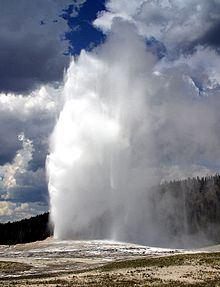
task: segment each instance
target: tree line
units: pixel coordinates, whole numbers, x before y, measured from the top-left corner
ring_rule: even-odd
[[[52,228],[50,228],[49,221],[49,213],[46,213],[33,217],[14,222],[2,223],[0,225],[0,244],[11,245],[11,244],[26,243],[35,241],[39,240],[43,240],[52,235]]]
[[[168,182],[163,183],[159,186],[153,188],[149,199],[152,201],[152,211],[154,215],[155,222],[161,229],[161,234],[165,234],[168,242],[176,242],[176,246],[194,246],[205,245],[211,243],[220,243],[220,175],[214,175],[216,176],[190,178],[183,180]]]
[[[146,212],[151,213],[152,222],[158,233],[164,241],[164,245],[170,245],[178,247],[205,245],[209,243],[220,243],[220,175],[207,177],[198,178],[190,178],[183,180],[165,182],[158,186],[153,187],[145,193],[141,199],[141,204],[147,204]],[[0,244],[13,244],[30,242],[39,240],[43,240],[52,235],[53,231],[49,223],[49,213],[45,213],[34,217],[15,222],[0,223]],[[94,223],[96,225],[105,225],[109,220],[107,216]]]

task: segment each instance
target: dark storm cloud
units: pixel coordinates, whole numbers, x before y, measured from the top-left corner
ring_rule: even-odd
[[[64,66],[65,68],[68,63],[68,58],[62,55],[62,50],[54,40],[49,43],[45,43],[43,47],[39,47],[41,39],[41,36],[29,36],[28,42],[22,42],[16,43],[10,40],[3,40],[0,45],[1,48],[0,53],[1,68],[0,69],[0,87],[1,91],[23,93],[34,89],[40,84],[52,83],[56,81],[60,81],[63,75]]]
[[[198,44],[210,46],[217,49],[218,50],[220,50],[220,21],[219,21],[207,32],[198,40]],[[219,20],[220,18],[220,12],[219,14]]]
[[[52,0],[39,0],[35,1],[23,0],[0,0],[0,87],[0,91],[5,92],[25,93],[36,88],[36,85],[56,82],[61,80],[63,76],[63,69],[68,66],[69,59],[63,54],[68,48],[68,41],[60,41],[67,28],[65,20],[59,16],[63,9],[73,1],[67,0],[54,1]]]
[[[21,147],[21,143],[17,140],[17,136],[21,131],[22,127],[21,129],[20,123],[17,117],[6,111],[1,111],[0,122],[0,165],[2,165],[13,160],[17,150]]]
[[[14,133],[14,129],[13,132],[8,132],[7,134],[7,138],[4,138],[3,137],[5,137],[5,130],[3,133],[1,130],[0,135],[4,134],[2,138],[1,137],[0,146],[0,165],[2,165],[8,162],[11,162],[16,152],[19,148],[19,144],[17,142],[17,138],[16,134],[12,134]]]
[[[216,0],[209,0],[211,1],[203,2],[197,1],[197,5],[200,16],[195,18],[195,26],[200,26],[200,30],[194,33],[194,28],[192,24],[191,30],[191,34],[196,36],[194,38],[188,41],[187,37],[184,41],[178,43],[176,50],[179,55],[184,54],[191,54],[196,52],[198,46],[209,47],[214,49],[218,52],[220,52],[220,1]],[[200,11],[201,8],[201,13]],[[195,15],[197,14],[192,14]]]
[[[38,171],[36,172],[28,171],[25,173],[16,175],[16,180],[17,186],[12,188],[9,188],[8,193],[8,198],[15,202],[42,202],[47,203],[48,201],[47,186],[46,180],[45,173],[43,169],[38,169]]]
[[[218,49],[220,46],[220,1],[218,0],[209,0],[211,1],[198,2],[198,4],[202,12],[201,21],[201,34],[194,42],[195,45],[199,44],[200,45],[210,46]],[[195,21],[195,25],[197,24]]]
[[[178,49],[180,53],[190,54],[196,51],[196,48],[199,46],[210,47],[214,49],[218,52],[220,52],[220,1],[216,0],[211,0],[206,3],[202,3],[203,10],[202,16],[200,20],[201,30],[197,37],[191,41],[185,41],[181,42],[178,46]],[[194,28],[192,26],[192,34]],[[197,24],[196,19],[195,20],[195,24]]]

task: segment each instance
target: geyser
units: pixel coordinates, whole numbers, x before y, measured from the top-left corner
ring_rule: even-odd
[[[75,238],[79,236],[90,238],[104,238],[150,244],[160,244],[163,238],[171,239],[167,236],[165,222],[159,222],[154,215],[150,189],[165,180],[212,173],[210,161],[215,165],[220,159],[217,149],[220,143],[218,135],[219,109],[219,101],[216,92],[210,81],[206,91],[210,96],[201,92],[194,82],[192,75],[197,78],[197,82],[205,77],[209,78],[209,73],[214,77],[212,68],[203,65],[203,56],[207,56],[215,62],[216,54],[209,50],[201,49],[189,56],[171,60],[159,58],[152,47],[147,46],[145,39],[132,23],[116,18],[113,22],[105,43],[90,52],[82,51],[79,57],[72,61],[66,74],[63,92],[64,104],[51,139],[51,151],[47,160],[51,213],[54,229],[55,237],[62,239]],[[171,197],[157,202],[157,210],[170,210]],[[183,210],[173,212],[185,212]]]
[[[55,224],[55,236],[62,238],[68,238],[84,229],[88,229],[88,235],[105,237],[117,239],[134,239],[132,234],[137,227],[135,222],[138,212],[135,199],[139,193],[143,192],[153,179],[153,157],[151,144],[148,139],[152,119],[149,115],[149,107],[147,103],[150,98],[150,84],[147,80],[156,60],[151,53],[147,53],[144,41],[137,34],[133,26],[121,23],[115,25],[114,31],[105,45],[93,53],[82,52],[79,58],[71,63],[66,76],[64,91],[65,102],[52,138],[52,151],[48,159],[49,185],[51,200],[51,214]],[[97,219],[102,217],[107,212],[109,216],[107,230],[91,230],[90,225]],[[126,51],[119,48],[126,45]]]

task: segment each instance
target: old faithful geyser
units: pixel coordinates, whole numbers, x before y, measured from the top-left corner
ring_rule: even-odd
[[[52,138],[52,151],[48,159],[49,185],[51,200],[51,214],[55,224],[55,236],[62,238],[68,238],[87,228],[89,236],[120,239],[134,239],[132,235],[136,224],[138,213],[135,199],[149,184],[152,179],[153,157],[151,145],[148,139],[152,119],[149,114],[147,103],[150,99],[150,84],[147,80],[155,61],[154,56],[146,51],[145,43],[137,34],[133,26],[117,23],[110,38],[98,51],[91,53],[83,51],[78,59],[72,62],[67,72],[64,92],[65,102]],[[104,216],[107,211],[109,216],[108,227],[104,226],[105,232],[99,227],[90,228],[95,220]],[[126,50],[120,48],[125,46]]]
[[[216,84],[219,78],[219,60],[214,51],[200,47],[188,56],[172,52],[175,47],[175,27],[168,23],[171,9],[187,9],[189,2],[175,4],[171,1],[139,1],[142,5],[138,5],[138,1],[132,1],[133,5],[131,10],[126,10],[129,16],[118,12],[121,1],[109,1],[109,9],[116,11],[115,18],[107,11],[94,22],[108,32],[106,42],[89,52],[82,51],[78,58],[72,61],[66,74],[62,93],[63,107],[51,138],[50,153],[47,160],[51,213],[55,236],[61,239],[82,237],[87,238],[103,238],[151,244],[159,244],[166,235],[166,222],[159,222],[154,212],[155,203],[157,212],[176,212],[172,207],[173,198],[164,196],[156,202],[152,200],[151,192],[161,181],[204,175],[212,172],[212,166],[217,165],[220,160],[220,156],[217,148],[220,144],[218,123],[220,122],[219,101]],[[161,12],[161,2],[168,5],[165,11],[167,19],[162,23],[164,34],[156,28],[160,23],[153,18],[144,18],[145,13]],[[151,45],[145,43],[149,19],[153,33],[167,44],[167,55],[161,58],[161,43],[151,39]],[[210,65],[203,61],[204,57],[209,59]],[[184,218],[184,200],[182,201],[182,213]],[[104,25],[109,18],[112,25]],[[183,228],[187,233],[187,224],[182,224]],[[185,37],[186,31],[179,36]],[[132,10],[136,13],[135,19]],[[167,241],[171,240],[167,235]],[[198,86],[202,86],[202,91]]]

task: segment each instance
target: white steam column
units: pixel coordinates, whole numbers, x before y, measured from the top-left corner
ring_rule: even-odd
[[[47,161],[51,210],[51,216],[55,226],[55,237],[62,238],[72,238],[83,232],[89,236],[97,238],[102,237],[120,240],[135,240],[136,233],[141,215],[136,205],[138,196],[149,184],[149,177],[152,181],[152,171],[149,165],[149,143],[147,139],[150,126],[150,119],[148,119],[148,109],[146,96],[148,87],[147,82],[143,82],[143,78],[147,79],[148,69],[151,69],[154,58],[150,53],[146,53],[145,43],[132,26],[119,22],[115,27],[106,44],[96,53],[82,52],[78,60],[72,62],[67,72],[63,93],[65,102],[51,140],[51,152]],[[137,52],[138,57],[134,57]]]

